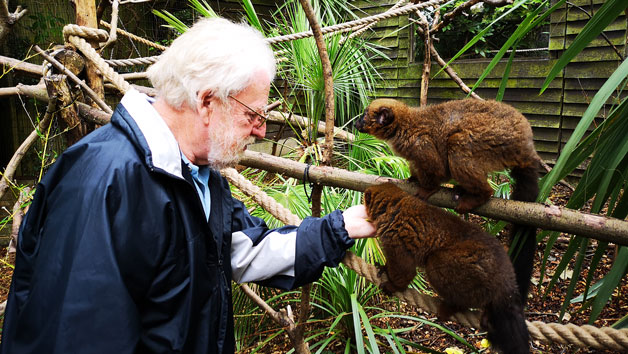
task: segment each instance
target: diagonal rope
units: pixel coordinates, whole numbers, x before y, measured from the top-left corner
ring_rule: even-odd
[[[96,40],[100,42],[106,42],[108,36],[107,31],[71,24],[64,26],[63,33],[65,41],[71,43],[85,55],[85,57],[92,61],[104,77],[105,77],[111,82],[123,93],[127,92],[132,86],[122,78],[118,73],[113,70],[96,51],[84,38],[88,38]]]
[[[407,5],[400,8],[375,15],[347,22],[326,27],[321,29],[323,34],[339,32],[346,32],[371,23],[409,13],[416,10],[441,4],[443,0],[431,0],[426,2],[417,4]],[[266,39],[267,43],[271,44],[305,38],[313,36],[312,31],[306,31],[293,34],[278,36]]]
[[[163,51],[166,50],[167,47],[164,46],[141,37],[134,34],[126,31],[119,28],[116,28],[116,33],[124,36],[132,40],[136,41]],[[109,29],[113,28],[110,24],[101,19],[100,24]]]
[[[581,347],[590,347],[602,350],[607,349],[622,351],[628,351],[628,329],[616,329],[608,327],[598,328],[590,325],[580,326],[572,324],[545,323],[538,321],[525,321],[532,338],[548,343],[572,344]],[[286,224],[295,225],[300,224],[300,219],[232,168],[220,170],[222,174],[234,185],[275,217]],[[373,284],[379,286],[387,279],[385,274],[379,275],[379,270],[348,250],[342,263]],[[401,292],[397,292],[392,295],[414,306],[424,309],[430,313],[437,313],[441,300],[431,296],[422,294],[415,290],[409,288]],[[451,319],[467,327],[480,328],[480,311],[466,311],[454,314]]]

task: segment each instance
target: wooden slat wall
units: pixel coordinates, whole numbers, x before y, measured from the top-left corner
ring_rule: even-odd
[[[534,58],[518,59],[513,63],[506,90],[504,100],[524,113],[533,126],[536,148],[544,160],[550,164],[555,162],[561,148],[570,136],[593,96],[621,62],[617,54],[605,39],[598,37],[560,73],[545,92],[539,96],[540,89],[551,68],[564,50],[574,39],[586,23],[589,17],[584,11],[596,13],[604,0],[574,0],[570,2],[582,8],[564,6],[551,16],[549,55]],[[419,100],[422,63],[411,63],[408,59],[409,38],[408,15],[378,23],[371,32],[372,42],[387,47],[385,52],[391,57],[391,61],[380,61],[376,64],[382,73],[384,80],[378,89],[373,93],[373,97],[388,97],[401,99],[409,104],[418,105]],[[444,72],[435,75],[441,68],[437,65],[433,65],[428,99],[430,103],[462,98],[466,96]],[[467,85],[472,86],[491,60],[458,60],[452,66]],[[622,55],[626,56],[626,17],[622,14],[604,32],[611,42]],[[484,99],[495,98],[505,68],[505,61],[497,66],[476,91]],[[366,12],[365,16],[383,12],[394,4],[394,0],[371,2],[357,1],[353,4]],[[598,115],[601,120],[611,106],[606,106]]]

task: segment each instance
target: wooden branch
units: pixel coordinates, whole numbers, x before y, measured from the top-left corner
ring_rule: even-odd
[[[89,127],[84,123],[81,120],[74,104],[75,99],[73,97],[65,75],[56,74],[54,75],[46,76],[44,79],[49,97],[58,97],[60,109],[58,112],[61,118],[60,123],[62,130],[68,130],[64,137],[68,146],[71,146],[87,134]]]
[[[424,44],[424,59],[422,75],[421,81],[420,100],[420,107],[424,107],[427,106],[428,92],[430,78],[431,60],[431,53],[430,49],[432,45],[432,41],[431,37],[430,26],[427,19],[422,11],[417,10],[416,12],[420,20],[419,25],[422,29],[423,38]]]
[[[480,96],[471,90],[456,73],[451,66],[447,65],[447,64],[442,58],[436,50],[432,42],[430,44],[431,56],[436,59],[437,63],[444,68],[445,73],[462,89],[462,91],[468,94],[473,98],[483,100]]]
[[[39,65],[34,64],[8,57],[4,56],[0,56],[0,64],[5,66],[5,73],[10,70],[19,70],[31,74],[38,76],[41,76],[43,67]]]
[[[53,114],[56,108],[57,102],[56,98],[49,100],[45,115],[36,128],[24,141],[13,155],[0,179],[0,198],[1,200],[8,187],[12,182],[15,172],[21,161],[26,153],[39,137],[38,132],[45,130],[52,120]]]
[[[321,164],[325,166],[331,166],[333,154],[335,111],[335,101],[333,89],[333,75],[332,68],[322,30],[312,6],[308,0],[299,0],[310,25],[317,47],[320,56],[324,81],[325,107],[325,146],[322,159]],[[310,314],[310,285],[302,286],[299,318],[298,323],[302,325],[294,330],[295,336],[295,352],[300,353],[310,353],[309,346],[304,340],[305,324]],[[312,216],[320,217],[323,185],[314,184],[312,195]]]
[[[304,10],[305,14],[308,19],[318,50],[322,65],[324,82],[326,127],[325,132],[325,149],[323,155],[323,165],[331,165],[333,153],[333,137],[335,117],[335,102],[333,88],[333,75],[331,63],[328,54],[321,27],[317,20],[316,15],[309,0],[299,0]]]
[[[438,25],[434,26],[432,32],[437,32],[439,31],[453,20],[457,16],[463,11],[480,2],[482,0],[469,0],[464,3],[458,6],[451,11],[442,16],[442,21]]]
[[[55,59],[47,54],[36,45],[35,44],[34,49],[36,51],[41,55],[57,69],[61,72],[66,75],[85,90],[86,94],[102,109],[107,113],[111,113],[113,112],[110,107],[105,104],[100,98],[98,94],[92,90],[89,86],[70,71],[68,70],[60,63]]]
[[[285,310],[276,311],[271,307],[254,291],[246,284],[242,284],[241,287],[242,291],[270,316],[274,321],[285,329],[295,348],[295,352],[300,353],[309,353],[309,348],[307,343],[301,338],[298,337],[303,335],[298,333],[303,331],[299,329],[304,326],[298,326],[294,321],[292,312],[289,305]]]
[[[20,226],[21,223],[28,207],[23,209],[22,210],[22,205],[26,203],[26,199],[30,196],[31,188],[29,187],[24,187],[20,192],[18,199],[14,205],[12,212],[12,229],[11,236],[7,252],[9,256],[9,263],[15,265],[15,256]]]
[[[435,48],[433,40],[430,40],[429,47],[430,53],[430,57],[436,59],[436,62],[442,67],[445,72],[462,90],[464,92],[468,94],[470,93],[470,96],[476,99],[483,99],[470,89],[450,66],[444,61]],[[440,24],[439,19],[439,11],[437,11],[434,23],[432,28],[436,28]],[[424,37],[424,31],[423,27],[419,25],[416,30]],[[418,24],[420,24],[420,21],[412,20]],[[432,35],[435,30],[431,30]]]
[[[14,13],[10,13],[8,7],[8,0],[2,0],[0,3],[0,42],[2,42],[6,36],[13,25],[23,17],[28,10],[18,5]]]
[[[628,245],[628,222],[614,218],[581,212],[561,207],[495,198],[491,198],[489,202],[473,210],[474,214],[500,220],[539,227],[545,230],[559,231],[623,245]],[[359,191],[363,191],[370,186],[387,182],[392,182],[397,184],[403,189],[410,193],[414,193],[416,187],[409,182],[391,178],[364,174],[326,166],[311,166],[309,170],[310,179],[315,182],[326,185]],[[306,165],[301,163],[265,154],[247,150],[239,163],[245,166],[262,169],[298,179],[302,178]],[[427,201],[439,207],[453,208],[455,204],[453,190],[449,188],[442,188]]]
[[[16,95],[20,93],[19,89],[16,87],[1,87],[0,90],[0,97],[3,96],[9,96]]]
[[[78,111],[82,118],[89,122],[100,125],[104,125],[110,122],[111,114],[107,113],[81,102],[76,102],[78,109]],[[28,96],[47,103],[49,100],[45,85],[41,84],[37,85],[28,85],[18,84],[16,87],[20,94]]]

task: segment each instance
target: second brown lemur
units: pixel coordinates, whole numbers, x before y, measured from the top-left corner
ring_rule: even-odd
[[[416,274],[416,267],[423,267],[429,282],[443,301],[438,314],[444,317],[468,308],[479,308],[483,310],[481,324],[488,332],[488,338],[500,353],[517,354],[529,354],[529,337],[513,267],[505,250],[496,238],[488,234],[479,226],[465,221],[453,214],[428,204],[417,198],[404,192],[394,184],[388,183],[367,188],[363,196],[369,218],[375,223],[378,237],[387,261],[384,268],[389,278],[382,285],[382,289],[389,293],[405,290]]]
[[[511,106],[500,102],[471,99],[450,101],[421,108],[411,107],[398,100],[390,99],[375,99],[366,109],[364,115],[356,123],[356,128],[361,132],[368,133],[387,142],[396,154],[408,160],[412,176],[411,180],[418,184],[417,196],[425,200],[439,189],[440,184],[453,179],[457,182],[456,191],[457,204],[456,211],[465,213],[487,202],[494,192],[487,180],[488,173],[508,169],[515,182],[512,199],[523,201],[535,201],[538,194],[538,172],[541,160],[535,150],[530,124],[524,116]],[[511,233],[511,240],[518,233],[524,235],[523,242],[517,242],[514,264],[522,301],[526,301],[533,264],[533,259],[536,245],[535,228],[515,225]]]

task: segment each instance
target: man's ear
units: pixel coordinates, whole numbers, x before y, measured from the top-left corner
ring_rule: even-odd
[[[197,111],[203,118],[205,124],[209,124],[209,118],[214,107],[215,103],[213,92],[210,90],[206,90],[197,92],[197,100],[196,107]]]

